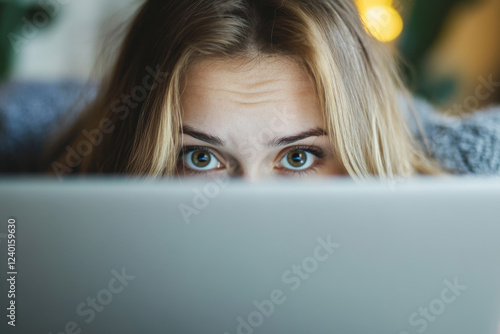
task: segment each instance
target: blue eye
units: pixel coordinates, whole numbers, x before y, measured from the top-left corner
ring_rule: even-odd
[[[314,163],[315,159],[315,155],[307,151],[298,149],[299,150],[294,150],[286,154],[281,161],[281,164],[284,168],[292,170],[303,170],[307,169]]]
[[[219,168],[221,164],[215,156],[211,153],[207,151],[203,150],[194,150],[183,155],[184,164],[190,168],[197,171],[208,171]]]

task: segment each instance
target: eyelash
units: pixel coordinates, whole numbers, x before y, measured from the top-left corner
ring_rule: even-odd
[[[289,149],[281,155],[280,162],[283,157],[292,152],[301,150],[310,153],[314,155],[318,158],[313,166],[305,170],[299,171],[293,171],[285,169],[285,174],[296,175],[300,176],[308,174],[316,171],[318,167],[322,165],[322,162],[317,160],[323,159],[326,155],[322,150],[314,146],[297,146]],[[181,149],[178,157],[178,161],[181,161],[183,155],[187,154],[194,151],[202,151],[217,156],[214,152],[210,150],[205,147],[199,146],[186,146]],[[188,168],[191,174],[196,176],[199,175],[205,175],[210,172],[197,171]],[[183,164],[184,168],[187,167]]]

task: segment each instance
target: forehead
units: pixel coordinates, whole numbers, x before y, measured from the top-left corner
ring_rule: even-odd
[[[204,60],[190,67],[186,74],[184,89],[182,95],[183,123],[201,129],[217,129],[218,134],[222,137],[249,134],[278,120],[286,122],[286,132],[292,133],[316,126],[322,126],[322,115],[319,108],[319,102],[314,85],[304,69],[292,60],[282,57],[268,57],[256,62],[213,60]]]

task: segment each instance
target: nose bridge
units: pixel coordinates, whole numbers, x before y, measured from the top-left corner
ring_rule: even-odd
[[[247,173],[249,174],[243,174],[242,176],[242,180],[248,183],[256,183],[264,179],[261,175],[257,174],[253,174]]]
[[[271,178],[271,170],[269,170],[266,167],[259,164],[255,164],[257,165],[253,165],[247,166],[241,171],[240,177],[246,182],[253,183],[257,182]]]

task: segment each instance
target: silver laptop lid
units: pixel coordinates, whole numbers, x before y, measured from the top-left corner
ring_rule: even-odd
[[[13,319],[3,315],[2,333],[250,333],[495,333],[500,319],[500,182],[496,180],[420,180],[403,183],[372,183],[358,185],[346,180],[262,184],[250,185],[228,180],[138,182],[119,179],[77,180],[60,183],[51,180],[3,180],[0,186],[1,238],[1,259],[7,279],[1,283],[3,306],[15,301],[15,327],[7,325]],[[8,252],[8,234],[15,234],[14,254]],[[9,255],[15,255],[15,264],[11,271],[7,266]],[[7,292],[13,288],[16,296],[8,297]]]

